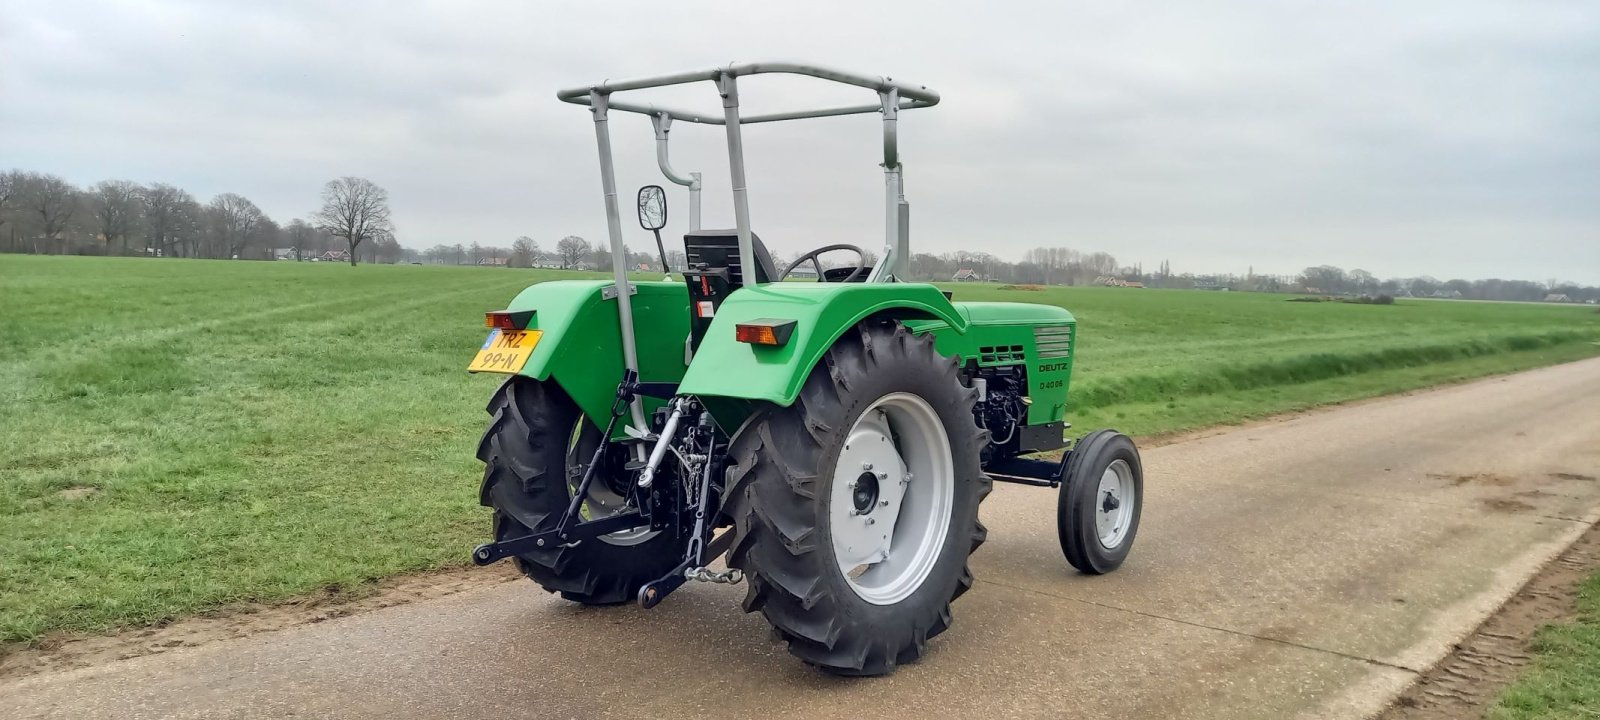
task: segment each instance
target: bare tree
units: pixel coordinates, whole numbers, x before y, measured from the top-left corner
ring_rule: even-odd
[[[215,237],[225,258],[236,258],[242,255],[245,248],[255,234],[265,216],[251,201],[239,195],[231,193],[225,193],[215,197],[208,205],[212,218]]]
[[[537,243],[527,236],[520,236],[512,243],[508,264],[513,267],[527,268],[533,266],[538,255],[538,248]]]
[[[363,241],[393,232],[386,190],[363,178],[346,176],[328,182],[322,191],[323,208],[315,214],[314,219],[334,236],[343,238],[348,242],[351,266],[356,266],[356,249]]]
[[[285,235],[294,249],[296,262],[303,260],[305,254],[316,242],[317,229],[303,219],[295,217],[285,228]]]
[[[77,209],[79,191],[62,177],[52,174],[28,173],[23,177],[22,204],[28,212],[38,218],[42,235],[45,240],[58,240]]]
[[[15,240],[16,228],[16,223],[11,219],[10,214],[18,204],[19,196],[24,179],[23,173],[19,170],[11,170],[0,174],[0,229],[5,229],[8,223],[11,227],[9,233],[12,243],[8,243],[5,247],[11,247]]]
[[[96,184],[91,197],[93,210],[99,233],[104,240],[108,254],[113,243],[120,238],[123,251],[127,250],[127,238],[137,223],[142,205],[139,195],[140,189],[136,183],[124,180],[107,180]]]
[[[1114,256],[1104,252],[1095,252],[1082,258],[1082,264],[1085,269],[1096,276],[1115,274],[1118,264]]]
[[[557,242],[557,252],[562,262],[563,267],[569,269],[574,267],[582,260],[590,254],[591,250],[590,244],[582,238],[577,236],[566,236]]]
[[[152,249],[162,255],[170,255],[180,239],[193,239],[190,233],[198,219],[198,204],[189,193],[177,187],[161,183],[155,183],[140,189],[139,196],[142,206],[145,223],[145,234],[147,253]]]
[[[1345,272],[1341,268],[1327,265],[1306,268],[1299,277],[1302,287],[1308,291],[1314,290],[1321,293],[1332,294],[1342,293],[1348,284],[1348,278]]]
[[[1078,261],[1079,253],[1071,249],[1063,247],[1039,247],[1028,251],[1024,256],[1024,261],[1033,263],[1039,266],[1043,273],[1044,284],[1048,285],[1052,283],[1052,278],[1056,277],[1056,272],[1068,268],[1070,263]]]
[[[391,232],[385,231],[378,234],[372,238],[373,252],[371,256],[373,262],[392,264],[399,262],[405,251]]]
[[[267,259],[275,259],[274,251],[282,244],[284,233],[282,227],[264,213],[247,238],[247,244],[260,248],[264,248],[265,252],[260,257]],[[238,255],[242,258],[246,257],[245,246],[241,246],[238,251]]]
[[[1347,274],[1347,279],[1354,291],[1361,294],[1368,294],[1376,291],[1378,286],[1378,279],[1371,273],[1362,269],[1353,269]]]

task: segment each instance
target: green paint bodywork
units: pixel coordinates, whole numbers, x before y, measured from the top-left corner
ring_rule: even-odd
[[[1064,421],[1073,359],[1076,349],[1076,321],[1070,312],[1058,306],[1007,302],[955,302],[954,306],[968,322],[968,332],[958,335],[938,321],[905,321],[906,325],[915,332],[928,332],[934,335],[937,348],[942,354],[961,357],[963,362],[976,361],[980,368],[1025,364],[1030,401],[1026,424],[1031,425]],[[1048,339],[1057,332],[1066,336],[1066,350],[1054,350],[1061,346]],[[1045,335],[1048,351],[1041,351],[1039,341]]]
[[[679,389],[686,394],[737,397],[770,402],[785,406],[793,403],[811,368],[847,329],[875,314],[900,319],[932,319],[943,323],[951,333],[965,333],[968,323],[935,286],[923,284],[806,283],[776,283],[736,290],[723,301]],[[735,324],[765,318],[797,321],[792,338],[780,348],[735,342]]]
[[[527,327],[543,333],[520,374],[539,380],[554,379],[590,418],[607,418],[624,368],[616,299],[603,297],[613,283],[608,280],[547,281],[525,288],[505,309],[536,311]],[[685,373],[685,339],[689,334],[688,293],[681,282],[633,282],[637,292],[632,298],[641,381],[678,383]],[[647,412],[662,403],[647,398]]]
[[[987,367],[1026,364],[1031,401],[1026,422],[1031,425],[1063,420],[1071,368],[1075,321],[1068,311],[1051,305],[989,302],[953,303],[934,285],[911,283],[777,283],[739,289],[723,301],[691,365],[684,362],[690,320],[686,287],[680,282],[636,282],[633,306],[642,381],[680,383],[679,392],[703,397],[723,427],[735,428],[748,412],[750,400],[792,405],[808,373],[842,334],[861,321],[875,316],[898,319],[914,332],[933,334],[939,352]],[[554,379],[589,417],[606,417],[623,370],[621,340],[615,297],[605,298],[610,280],[544,282],[527,288],[508,305],[507,310],[536,310],[528,326],[544,333],[520,374],[540,380]],[[758,346],[735,341],[735,324],[756,319],[796,320],[793,336],[781,347]],[[1055,349],[1051,358],[1041,357],[1038,341],[1042,338]],[[1050,339],[1068,337],[1067,349]],[[647,411],[661,404],[651,400]]]

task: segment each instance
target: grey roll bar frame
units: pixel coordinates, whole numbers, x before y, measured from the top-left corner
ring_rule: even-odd
[[[690,230],[700,230],[700,173],[682,175],[672,170],[666,150],[672,121],[725,126],[739,254],[748,264],[754,258],[746,185],[741,125],[878,112],[883,115],[883,147],[886,196],[884,256],[868,277],[867,282],[887,282],[904,275],[909,263],[909,206],[904,197],[902,169],[897,150],[897,111],[933,106],[941,100],[938,93],[924,85],[808,64],[788,62],[758,62],[726,65],[705,70],[629,80],[613,81],[557,91],[557,98],[564,102],[588,106],[594,118],[619,313],[625,368],[638,372],[636,343],[616,187],[608,120],[609,109],[649,115],[655,132],[658,165],[667,179],[691,190]],[[737,78],[760,74],[786,74],[807,76],[871,90],[879,96],[876,103],[740,116]],[[708,81],[714,84],[723,102],[721,115],[611,99],[614,93]],[[631,402],[632,435],[644,437],[648,432],[639,399]],[[742,274],[741,285],[758,285],[754,272]]]

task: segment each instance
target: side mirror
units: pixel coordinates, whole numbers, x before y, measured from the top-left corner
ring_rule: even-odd
[[[641,187],[638,193],[637,200],[638,217],[641,227],[647,230],[658,231],[666,225],[667,219],[667,208],[665,192],[661,186],[655,185]]]

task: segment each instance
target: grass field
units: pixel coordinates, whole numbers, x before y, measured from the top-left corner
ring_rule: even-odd
[[[482,311],[503,305],[524,284],[571,274],[501,269],[0,256],[0,644],[36,641],[48,633],[147,624],[238,602],[273,601],[313,592],[359,594],[371,579],[460,562],[487,533],[487,512],[476,505],[480,466],[472,455],[495,378],[467,376],[462,369],[482,340]],[[1080,321],[1080,357],[1074,384],[1076,432],[1108,426],[1147,435],[1596,355],[1600,318],[1593,308],[1414,301],[1389,307],[1285,302],[1284,296],[1082,288],[1031,292],[959,284],[956,298],[1056,303],[1075,311]]]

